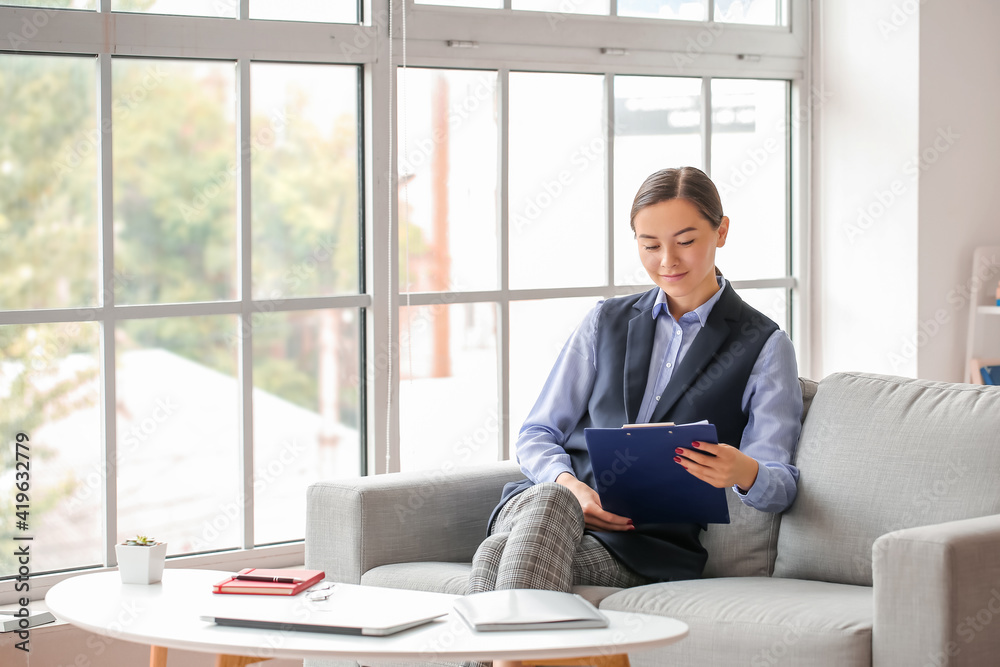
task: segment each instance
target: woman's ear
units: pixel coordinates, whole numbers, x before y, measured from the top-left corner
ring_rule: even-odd
[[[729,219],[727,216],[723,216],[720,224],[717,230],[718,236],[717,247],[724,247],[727,238],[729,227]]]

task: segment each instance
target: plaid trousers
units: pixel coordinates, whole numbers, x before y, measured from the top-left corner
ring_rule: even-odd
[[[629,587],[652,583],[647,579],[630,570],[608,552],[598,540],[584,531],[584,516],[579,502],[569,490],[557,483],[541,483],[533,486],[508,501],[501,510],[488,536],[475,553],[467,593],[523,588],[569,591],[573,585],[587,585]]]

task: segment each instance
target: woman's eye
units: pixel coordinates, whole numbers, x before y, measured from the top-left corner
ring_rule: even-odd
[[[651,251],[655,250],[660,246],[648,246],[644,245],[643,248],[644,250]]]
[[[688,240],[690,241],[680,242],[679,241],[679,245],[684,247],[692,245],[694,242],[694,240]]]

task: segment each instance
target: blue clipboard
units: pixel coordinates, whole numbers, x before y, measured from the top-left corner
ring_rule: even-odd
[[[693,476],[674,460],[676,447],[691,448],[692,441],[718,442],[716,428],[712,423],[612,428],[587,428],[584,432],[599,495],[604,510],[630,518],[636,526],[669,523],[730,523],[725,489],[715,487]]]

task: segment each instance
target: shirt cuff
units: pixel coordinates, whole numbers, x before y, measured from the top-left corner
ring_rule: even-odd
[[[568,472],[576,477],[572,467],[562,463],[554,463],[545,468],[536,483],[553,482],[564,472]]]
[[[757,476],[754,483],[746,493],[742,493],[737,485],[732,486],[734,490],[743,502],[750,507],[756,508],[762,505],[768,494],[772,481],[771,475],[772,473],[771,469],[758,461],[758,469]]]

